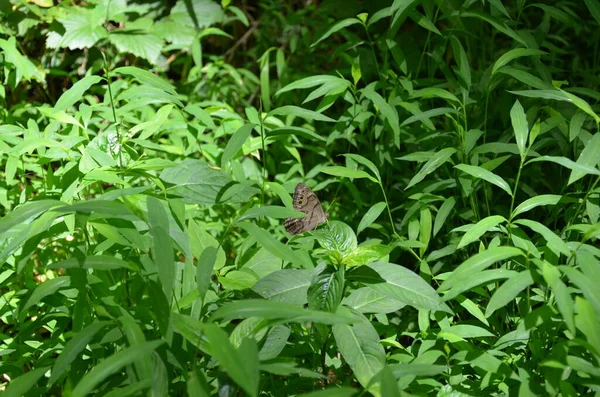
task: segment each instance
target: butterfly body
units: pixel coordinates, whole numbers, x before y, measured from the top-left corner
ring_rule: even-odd
[[[327,221],[328,213],[325,213],[317,196],[309,187],[302,183],[298,183],[296,186],[293,198],[293,206],[295,210],[307,214],[304,218],[287,218],[284,224],[285,229],[292,235],[298,234],[315,229],[318,225]]]

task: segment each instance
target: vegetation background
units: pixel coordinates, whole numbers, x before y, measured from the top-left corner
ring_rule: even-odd
[[[5,0],[0,3],[0,215],[0,371],[3,396],[209,396],[340,396],[497,396],[575,396],[600,394],[600,186],[600,105],[600,0],[369,0],[153,1],[111,0]],[[292,239],[283,229],[284,218],[296,216],[290,196],[299,181],[313,188],[330,214],[328,223]]]

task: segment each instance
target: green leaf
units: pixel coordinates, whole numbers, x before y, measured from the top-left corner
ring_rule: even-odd
[[[109,270],[125,268],[126,269],[135,270],[135,267],[131,264],[121,259],[106,255],[91,255],[84,258],[83,262],[80,262],[78,258],[73,257],[66,260],[55,262],[47,266],[48,269],[56,269],[60,268],[67,269],[79,268],[86,269]]]
[[[311,48],[315,47],[319,43],[327,38],[333,34],[343,29],[356,24],[363,24],[360,20],[356,18],[347,18],[336,23],[329,29],[316,41],[311,45]]]
[[[515,208],[511,216],[512,219],[516,218],[519,215],[539,206],[552,205],[556,205],[563,197],[559,195],[549,195],[540,195],[526,200]]]
[[[521,57],[532,56],[537,56],[546,55],[547,53],[543,51],[535,49],[523,48],[517,48],[510,50],[501,56],[495,63],[492,69],[492,75],[496,74],[499,69],[509,63],[513,60]]]
[[[464,164],[459,164],[454,167],[476,178],[482,179],[495,185],[499,187],[506,192],[512,197],[513,194],[509,185],[504,179],[497,175],[481,167]]]
[[[411,94],[411,98],[422,98],[426,99],[431,98],[440,98],[456,104],[460,104],[460,100],[453,94],[446,90],[440,88],[432,87],[428,87],[420,90],[416,90]]]
[[[384,211],[386,207],[386,202],[380,202],[373,205],[365,214],[361,220],[359,224],[357,229],[357,233],[359,233],[366,228],[372,224],[380,215]]]
[[[507,260],[515,256],[523,256],[522,252],[519,248],[502,246],[490,248],[471,257],[458,266],[442,284],[438,290],[443,291],[447,290],[461,283],[490,266],[495,262]]]
[[[211,168],[203,161],[190,159],[186,159],[177,166],[169,168],[161,172],[160,179],[172,185],[167,190],[168,193],[181,196],[186,204],[204,204],[211,205],[216,204],[233,181],[222,171]],[[248,202],[254,195],[259,193],[259,189],[243,185],[242,189],[238,191],[232,196],[227,199],[231,202]]]
[[[587,167],[596,168],[600,162],[600,133],[595,133],[585,146],[577,160],[577,164]],[[578,170],[572,170],[571,174],[569,178],[568,185],[569,185],[583,177],[585,174],[585,172]]]
[[[363,95],[373,103],[386,121],[387,121],[394,135],[399,137],[400,133],[400,128],[399,117],[396,108],[390,105],[380,94],[375,91],[376,83],[371,83],[361,91]]]
[[[276,206],[266,206],[262,207],[253,207],[248,210],[241,215],[235,222],[240,222],[249,219],[253,219],[265,216],[276,219],[283,219],[291,217],[302,217],[306,215],[305,213],[294,210],[286,207]]]
[[[224,168],[229,161],[233,159],[240,150],[250,135],[255,125],[250,123],[239,128],[233,135],[227,144],[223,152],[221,160],[221,167]]]
[[[69,89],[60,96],[56,103],[54,107],[54,111],[64,111],[68,109],[72,106],[78,101],[82,99],[84,93],[93,85],[103,80],[100,76],[89,75],[78,81]]]
[[[384,295],[368,287],[364,287],[353,290],[350,295],[343,300],[343,304],[356,310],[362,313],[391,313],[402,309],[405,305],[404,303]]]
[[[313,121],[334,122],[337,121],[323,114],[317,112],[302,108],[297,106],[288,105],[286,106],[279,107],[271,111],[267,114],[267,118],[278,115],[293,116],[299,117],[304,119],[308,121]]]
[[[287,269],[283,269],[274,272],[260,279],[251,289],[264,298],[270,300],[282,302],[302,307],[307,301],[307,292],[311,282],[313,272],[309,270]]]
[[[393,247],[378,244],[376,245],[370,245],[360,246],[355,249],[349,254],[343,257],[342,263],[349,268],[363,265],[381,260],[385,257],[392,251]]]
[[[0,39],[0,48],[2,51],[5,63],[14,65],[15,73],[15,81],[18,85],[23,77],[28,81],[35,79],[40,82],[45,80],[45,73],[41,71],[26,57],[22,55],[16,47],[16,36],[9,36],[8,40]]]
[[[211,317],[211,321],[222,319],[227,320],[254,317],[260,317],[269,320],[278,320],[284,322],[295,322],[299,323],[308,322],[312,322],[326,324],[349,324],[353,323],[357,320],[351,316],[318,311],[306,310],[300,307],[286,303],[266,300],[241,300],[228,303],[219,308]]]
[[[453,197],[448,197],[444,202],[440,208],[435,218],[433,233],[434,237],[438,233],[453,209],[456,203],[456,199]]]
[[[204,328],[204,333],[208,340],[211,347],[211,355],[218,360],[221,368],[242,388],[251,396],[257,396],[259,383],[258,351],[255,340],[245,337],[239,349],[235,349],[229,340],[227,333],[220,328],[215,324],[209,324]]]
[[[146,60],[152,64],[157,65],[160,63],[161,50],[163,49],[164,43],[161,37],[160,37],[153,32],[153,22],[151,19],[142,17],[127,23],[125,29],[112,30],[108,36],[109,41],[116,47],[119,52],[126,53],[130,53]]]
[[[161,201],[152,196],[147,196],[148,217],[150,230],[150,234],[152,237],[152,245],[151,249],[153,258],[158,270],[159,279],[164,293],[168,300],[170,301],[175,281],[175,264],[173,258],[173,248],[169,231],[169,220],[165,209]]]
[[[369,269],[379,276],[366,286],[382,295],[396,300],[410,306],[420,309],[425,309],[453,313],[442,301],[440,297],[437,293],[425,280],[415,273],[399,265],[385,262],[375,262],[359,268],[360,269],[369,268],[364,270],[366,273]]]
[[[217,259],[217,250],[214,246],[209,246],[203,249],[198,261],[196,271],[196,281],[198,290],[200,293],[200,297],[203,301],[209,289],[213,272]]]
[[[25,203],[14,210],[7,213],[8,214],[0,219],[0,236],[18,226],[25,223],[29,223],[33,219],[53,208],[63,205],[65,203],[55,200],[42,200],[38,201],[34,201]]]
[[[77,384],[73,390],[71,395],[74,397],[84,397],[93,391],[95,387],[110,376],[118,371],[125,366],[137,361],[145,358],[149,355],[158,347],[165,342],[161,340],[155,340],[126,348],[111,356],[105,359],[93,367],[92,370],[85,374],[81,380]]]
[[[275,256],[281,259],[292,263],[301,268],[313,268],[312,263],[304,255],[300,255],[286,245],[278,241],[268,232],[251,223],[241,222],[237,224],[258,241],[257,242]]]
[[[338,349],[346,362],[352,370],[354,375],[361,385],[377,396],[380,388],[380,384],[371,384],[371,380],[383,369],[386,359],[385,351],[379,340],[379,334],[365,316],[351,309],[340,306],[338,309],[337,315],[352,316],[358,320],[355,324],[350,325],[340,324],[334,325],[332,329]]]
[[[30,307],[39,303],[43,299],[48,296],[52,295],[61,288],[65,288],[70,286],[71,280],[70,276],[60,276],[55,278],[48,280],[37,286],[23,307],[22,306],[21,312],[23,313]]]
[[[505,306],[514,300],[521,291],[534,283],[531,272],[527,270],[519,273],[513,276],[502,284],[495,292],[491,298],[486,309],[486,318],[489,318],[496,310]]]
[[[101,330],[108,325],[108,322],[95,321],[73,336],[66,344],[63,350],[55,361],[48,384],[50,385],[54,384],[67,368],[76,358],[80,357],[81,352],[83,351],[95,335]]]
[[[574,162],[566,157],[550,156],[542,156],[529,160],[526,164],[534,162],[547,161],[556,163],[568,168],[574,172],[578,170],[578,173],[594,175],[600,175],[600,171],[596,168],[586,165]]]
[[[561,253],[566,256],[570,258],[571,253],[567,244],[558,236],[542,223],[526,219],[517,220],[513,223],[523,225],[528,227],[537,233],[541,234],[547,242],[548,248],[552,250],[557,257]]]
[[[35,384],[45,373],[50,367],[40,367],[32,370],[21,375],[16,378],[11,380],[6,388],[1,395],[4,397],[21,397],[25,395],[29,395],[31,390],[34,389]]]
[[[323,173],[335,176],[343,177],[348,178],[366,178],[372,181],[377,183],[379,181],[367,173],[363,171],[358,170],[354,170],[350,168],[339,166],[329,166],[327,167],[323,167],[319,170]]]
[[[425,163],[414,177],[410,181],[405,189],[406,190],[420,182],[428,175],[433,172],[442,165],[449,160],[454,153],[456,153],[456,149],[452,148],[445,148],[437,152]]]
[[[65,31],[60,40],[58,46],[62,48],[68,47],[71,50],[89,48],[93,47],[99,40],[107,37],[108,33],[106,29],[103,25],[106,21],[106,11],[104,7],[85,8],[81,7],[74,7],[68,12],[55,19],[63,25]]]
[[[517,100],[511,109],[510,115],[513,129],[515,134],[517,145],[522,158],[524,158],[526,151],[527,138],[529,133],[528,125],[525,113],[523,108],[518,100]]]
[[[344,268],[335,269],[333,266],[328,266],[324,271],[314,276],[309,287],[307,292],[308,302],[308,309],[331,312],[335,312],[343,296],[343,292],[345,285]]]
[[[600,123],[600,117],[593,110],[587,102],[580,98],[563,90],[557,89],[548,89],[544,90],[532,90],[512,91],[508,91],[514,94],[528,97],[539,98],[562,101],[569,102],[573,104],[592,117],[593,117],[596,123]]]
[[[336,252],[343,255],[351,253],[357,246],[357,239],[353,230],[345,223],[338,221],[332,221],[328,223],[329,228],[321,231],[314,232],[320,245],[325,249],[329,251]]]
[[[378,169],[373,162],[360,155],[351,153],[347,153],[342,155],[346,157],[346,158],[350,158],[359,163],[365,166],[371,170],[377,179],[377,180],[381,182],[381,177]]]
[[[483,219],[476,224],[469,228],[468,230],[462,238],[457,247],[459,249],[477,240],[486,232],[491,229],[495,227],[499,224],[506,221],[504,217],[497,215],[493,215],[495,216],[490,216]]]
[[[590,13],[594,18],[598,24],[599,26],[600,24],[600,2],[597,1],[599,0],[584,0],[584,1],[590,12]]]

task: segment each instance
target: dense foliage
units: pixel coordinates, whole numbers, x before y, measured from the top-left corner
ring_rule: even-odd
[[[600,0],[401,0],[245,1],[179,0],[175,1],[93,0],[86,1],[8,0],[0,1],[0,101],[0,283],[1,387],[4,396],[64,395],[69,396],[238,396],[465,395],[574,396],[600,394],[600,132],[600,51]],[[303,216],[293,208],[292,195],[299,181],[314,189],[330,219],[313,231],[290,237],[283,225],[286,218]]]

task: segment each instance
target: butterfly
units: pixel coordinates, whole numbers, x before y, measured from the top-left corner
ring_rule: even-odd
[[[324,212],[320,202],[315,193],[303,183],[298,183],[295,188],[293,199],[293,206],[296,211],[308,214],[302,218],[286,218],[284,225],[285,229],[292,235],[298,234],[315,229],[318,225],[327,221],[329,214]]]

